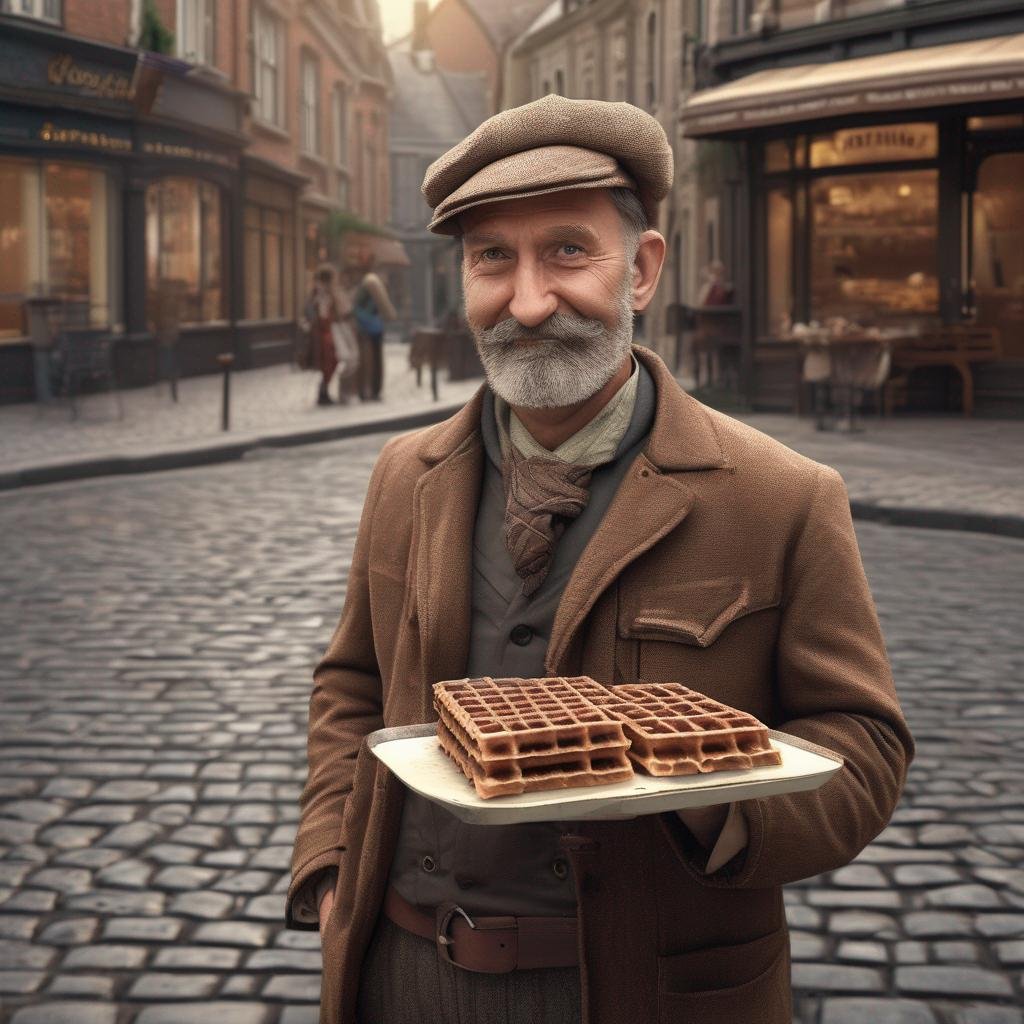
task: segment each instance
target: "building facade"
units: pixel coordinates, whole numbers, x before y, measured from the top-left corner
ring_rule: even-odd
[[[439,66],[425,29],[428,16],[426,0],[417,0],[414,33],[388,48],[394,86],[390,139],[392,174],[392,229],[402,243],[412,265],[390,273],[389,289],[399,315],[398,329],[406,334],[420,326],[441,327],[461,306],[460,244],[447,236],[437,236],[426,229],[432,213],[420,190],[426,167],[473,131],[490,113],[489,79],[486,71],[452,72]]]
[[[650,112],[663,125],[675,156],[675,185],[661,206],[659,223],[652,225],[666,237],[668,252],[661,283],[652,304],[636,324],[637,340],[655,349],[674,367],[681,362],[679,322],[681,308],[694,302],[699,286],[696,235],[698,200],[696,185],[697,145],[682,136],[678,110],[693,87],[693,59],[699,5],[665,0],[553,0],[510,48],[507,71],[508,91],[506,106],[513,106],[554,92],[568,97],[630,102]]]
[[[747,400],[762,408],[792,408],[800,349],[787,341],[794,323],[833,323],[914,337],[932,337],[959,326],[976,328],[997,338],[998,358],[972,367],[976,413],[992,415],[1024,415],[1024,7],[1011,0],[918,3],[773,0],[756,4],[710,0],[702,6],[701,89],[682,110],[684,132],[699,143],[705,168],[703,208],[714,207],[716,228],[697,233],[705,249],[716,240],[735,277],[743,323],[743,382]],[[963,388],[954,367],[930,366],[913,372],[909,407],[934,410],[959,408]]]
[[[240,369],[291,358],[307,274],[323,254],[330,212],[348,210],[381,225],[389,218],[387,135],[390,78],[376,9],[369,0],[302,2],[298,0],[17,0],[1,0],[0,28],[0,401],[25,401],[35,395],[26,301],[34,297],[59,301],[64,322],[107,328],[116,336],[119,374],[124,383],[151,380],[156,362],[152,334],[161,296],[172,288],[182,320],[177,362],[183,375],[214,371],[218,352],[232,352]]]

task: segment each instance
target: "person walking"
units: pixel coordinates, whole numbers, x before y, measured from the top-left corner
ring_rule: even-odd
[[[354,297],[355,317],[358,328],[360,353],[359,394],[362,401],[380,401],[382,396],[383,378],[383,335],[385,322],[395,319],[397,314],[382,280],[374,271],[375,257],[368,253],[362,261],[363,275]]]
[[[335,404],[329,393],[330,383],[340,364],[338,352],[338,337],[343,324],[352,315],[352,302],[346,293],[338,286],[334,267],[329,264],[321,264],[315,272],[313,285],[304,310],[305,323],[311,335],[313,363],[320,369],[321,377],[316,405],[325,406]],[[345,405],[349,399],[344,382],[347,374],[354,370],[355,352],[341,367],[342,375],[339,385],[339,401]]]

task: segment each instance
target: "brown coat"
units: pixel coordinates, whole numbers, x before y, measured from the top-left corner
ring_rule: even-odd
[[[713,875],[702,874],[707,854],[673,813],[623,822],[582,823],[563,841],[572,864],[579,902],[584,1023],[735,1021],[783,1024],[791,1017],[788,937],[781,885],[845,865],[885,827],[900,795],[914,747],[900,708],[853,530],[846,490],[839,475],[686,395],[657,355],[636,347],[658,388],[656,416],[648,447],[635,461],[567,585],[554,623],[546,662],[550,674],[584,673],[606,683],[677,680],[754,714],[767,723],[843,754],[847,764],[818,790],[743,801],[750,844]],[[403,789],[360,741],[371,730],[432,720],[430,683],[464,675],[470,615],[471,545],[484,456],[479,427],[482,390],[450,420],[387,442],[371,477],[339,625],[316,672],[310,705],[309,776],[303,795],[287,909],[290,927],[293,894],[313,872],[331,863],[340,866],[335,905],[324,926],[321,1024],[353,1024],[360,967],[380,906],[401,813]]]

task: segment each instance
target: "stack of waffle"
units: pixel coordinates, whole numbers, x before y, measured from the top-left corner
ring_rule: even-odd
[[[438,735],[442,747],[484,798],[535,791],[598,785],[632,778],[635,768],[652,775],[677,775],[780,764],[782,758],[769,742],[767,729],[757,719],[678,684],[636,684],[608,688],[587,677],[532,679],[494,679],[488,677],[438,683],[434,687],[434,706],[439,716]]]

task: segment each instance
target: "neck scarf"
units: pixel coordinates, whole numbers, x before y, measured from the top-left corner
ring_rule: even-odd
[[[536,442],[504,401],[495,397],[495,411],[503,459],[502,468],[506,505],[504,520],[505,541],[517,573],[523,580],[523,595],[529,597],[540,587],[548,573],[555,545],[569,523],[582,513],[589,500],[589,484],[595,467],[611,460],[629,424],[636,396],[638,368],[634,357],[632,375],[594,419],[551,453]]]

